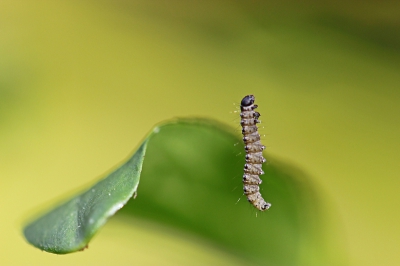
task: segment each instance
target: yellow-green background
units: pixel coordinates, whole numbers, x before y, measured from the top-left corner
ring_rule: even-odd
[[[332,213],[328,222],[342,233],[335,236],[340,244],[347,252],[349,265],[400,265],[399,167],[400,149],[400,1],[337,2],[327,3],[315,1],[150,1],[11,1],[0,1],[0,197],[1,203],[0,236],[0,265],[54,265],[127,264],[152,265],[161,263],[168,265],[193,263],[231,265],[236,261],[199,240],[140,221],[111,220],[92,242],[88,251],[66,256],[59,256],[41,252],[26,243],[21,234],[22,222],[41,205],[93,180],[124,159],[156,123],[177,116],[210,116],[236,128],[238,123],[237,115],[231,113],[245,94],[255,94],[262,115],[264,140],[270,154],[294,164],[309,173],[329,203]]]

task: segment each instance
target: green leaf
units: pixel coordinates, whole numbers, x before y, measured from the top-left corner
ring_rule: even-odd
[[[45,251],[61,254],[77,251],[85,248],[92,237],[106,221],[110,216],[123,207],[134,194],[138,186],[144,157],[148,140],[146,139],[140,147],[132,157],[118,169],[83,193],[71,199],[38,219],[25,227],[24,234],[27,240],[33,245]]]
[[[265,173],[261,187],[261,192],[266,200],[273,205],[268,211],[259,212],[249,204],[243,195],[242,182],[244,159],[244,149],[242,141],[234,131],[210,120],[194,119],[178,119],[158,126],[151,132],[132,158],[113,173],[82,194],[77,196],[28,225],[24,231],[27,240],[36,247],[49,252],[58,253],[67,253],[79,250],[85,247],[91,238],[110,216],[122,207],[137,190],[140,175],[144,178],[141,184],[137,199],[128,203],[121,211],[121,215],[134,215],[159,222],[199,236],[243,259],[253,263],[277,265],[321,265],[332,259],[326,249],[328,243],[323,236],[321,218],[321,207],[317,196],[308,178],[300,172],[266,155],[270,163],[263,166]]]

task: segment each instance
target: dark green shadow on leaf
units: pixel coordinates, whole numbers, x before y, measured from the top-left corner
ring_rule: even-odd
[[[280,265],[327,265],[336,265],[326,250],[326,240],[323,235],[321,221],[321,207],[307,176],[296,170],[269,157],[265,156],[270,163],[263,166],[265,173],[262,178],[261,192],[266,200],[272,203],[271,209],[262,213],[255,210],[243,196],[242,179],[244,160],[244,150],[243,143],[233,130],[211,120],[197,119],[181,119],[156,126],[130,160],[109,176],[85,192],[46,214],[26,227],[24,233],[30,243],[43,250],[55,253],[67,253],[79,250],[85,247],[91,238],[106,220],[126,203],[136,190],[142,165],[144,164],[141,183],[136,200],[130,202],[120,211],[121,215],[135,215],[177,228],[196,235],[231,253],[253,264]],[[146,151],[146,161],[142,160]],[[335,254],[339,259],[343,254]]]

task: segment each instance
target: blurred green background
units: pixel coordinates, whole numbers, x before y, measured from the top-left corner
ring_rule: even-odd
[[[301,1],[268,2],[262,1],[151,1],[105,1],[0,1],[0,196],[2,211],[0,222],[0,264],[10,265],[27,264],[53,265],[131,263],[152,265],[161,262],[165,265],[187,264],[194,255],[199,264],[234,264],[228,256],[196,241],[142,221],[133,224],[122,219],[112,219],[94,239],[88,251],[65,256],[42,253],[27,244],[21,234],[21,223],[41,205],[94,180],[126,157],[156,123],[177,116],[202,116],[214,118],[236,128],[238,124],[237,114],[231,113],[245,94],[256,94],[263,123],[264,142],[270,154],[297,166],[309,174],[329,204],[332,213],[327,223],[343,232],[335,236],[348,253],[350,265],[400,265],[400,221],[399,207],[400,111],[400,1],[335,2]],[[159,246],[155,257],[153,246]]]

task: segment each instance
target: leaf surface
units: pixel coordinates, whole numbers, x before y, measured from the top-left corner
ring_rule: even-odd
[[[326,251],[326,241],[323,237],[319,203],[315,190],[310,183],[309,178],[299,171],[266,155],[270,163],[264,164],[265,175],[262,176],[261,193],[268,202],[272,203],[272,207],[264,212],[259,212],[243,197],[242,182],[244,159],[244,149],[242,141],[233,130],[211,120],[199,119],[179,119],[156,126],[129,160],[118,169],[82,194],[76,196],[28,225],[24,231],[27,240],[33,245],[45,251],[56,253],[70,253],[84,248],[93,236],[112,214],[123,207],[138,189],[138,198],[131,201],[120,211],[121,215],[133,215],[161,223],[198,236],[231,253],[254,264],[290,265],[326,263],[329,257]],[[142,185],[138,188],[140,177]]]

